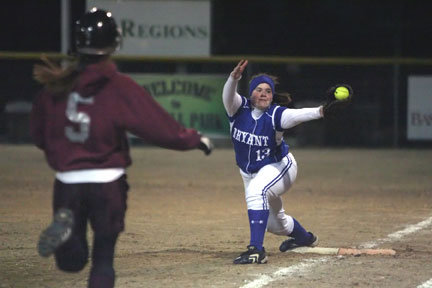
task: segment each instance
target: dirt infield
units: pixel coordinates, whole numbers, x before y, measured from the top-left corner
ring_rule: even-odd
[[[232,260],[248,245],[249,229],[241,179],[234,162],[233,152],[229,149],[216,150],[212,156],[206,158],[199,151],[177,152],[154,148],[133,147],[132,151],[134,163],[127,173],[130,186],[125,232],[121,235],[116,252],[117,287],[377,287],[416,287],[432,278],[432,225],[427,225],[415,232],[397,235],[389,238],[389,234],[409,228],[432,216],[432,150],[418,150],[294,149],[293,153],[299,165],[298,179],[294,186],[283,198],[287,213],[296,217],[309,229],[320,237],[320,247],[355,247],[375,243],[377,248],[391,248],[396,250],[396,256],[327,256],[312,254],[281,253],[277,250],[283,237],[266,234],[265,246],[269,256],[269,263],[265,265],[232,265]],[[39,232],[50,222],[53,172],[48,168],[40,151],[30,146],[18,146],[0,145],[0,287],[86,287],[89,267],[77,274],[67,274],[57,270],[51,258],[45,259],[38,256],[35,247]]]

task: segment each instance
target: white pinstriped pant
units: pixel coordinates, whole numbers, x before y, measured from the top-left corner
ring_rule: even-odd
[[[279,162],[267,165],[262,168],[256,173],[248,174],[240,170],[240,173],[243,179],[245,190],[245,196],[248,210],[269,210],[269,217],[267,225],[267,231],[279,235],[288,235],[292,232],[294,224],[292,217],[285,214],[282,204],[281,195],[288,191],[295,181],[297,174],[297,163],[291,152]]]

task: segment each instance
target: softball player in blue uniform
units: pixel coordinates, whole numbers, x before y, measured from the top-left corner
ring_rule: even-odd
[[[231,73],[223,89],[223,101],[230,123],[230,130],[236,158],[244,184],[250,227],[250,243],[247,247],[247,250],[234,260],[234,264],[267,263],[267,258],[263,243],[266,230],[277,235],[290,236],[280,246],[280,251],[284,252],[297,246],[315,246],[319,240],[313,233],[306,231],[296,219],[286,214],[282,206],[281,196],[293,185],[297,174],[297,164],[295,159],[289,151],[289,147],[283,140],[283,131],[304,122],[322,118],[328,105],[321,106],[314,108],[292,109],[276,105],[274,101],[276,78],[265,74],[260,74],[252,77],[249,87],[249,99],[237,94],[237,85],[247,64],[247,60],[241,60]]]

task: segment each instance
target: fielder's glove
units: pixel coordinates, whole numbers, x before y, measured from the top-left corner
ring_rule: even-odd
[[[353,96],[354,92],[351,86],[347,84],[338,84],[327,90],[326,97],[327,98],[326,102],[323,106],[323,111],[324,117],[333,116],[343,108],[347,106],[351,103]],[[338,87],[346,87],[349,92],[349,94],[347,98],[343,100],[339,100],[335,98],[335,92]]]
[[[205,154],[205,155],[209,155],[212,151],[214,147],[213,143],[211,141],[208,137],[202,136],[201,135],[200,143],[198,147],[198,149],[202,150]]]

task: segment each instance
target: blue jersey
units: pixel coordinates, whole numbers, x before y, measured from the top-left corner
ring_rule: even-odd
[[[236,113],[232,117],[228,117],[230,122],[230,132],[236,156],[236,161],[241,170],[247,173],[257,173],[263,166],[281,161],[288,153],[289,148],[283,139],[283,130],[281,126],[281,118],[282,112],[287,108],[275,105],[271,105],[257,120],[252,117],[252,107],[249,99],[242,97],[242,104]]]

